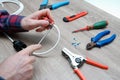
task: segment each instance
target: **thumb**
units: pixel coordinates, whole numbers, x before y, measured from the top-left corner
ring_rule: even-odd
[[[29,46],[28,47],[17,53],[24,54],[25,54],[29,55],[35,51],[36,50],[40,49],[42,46],[40,44],[37,44]]]

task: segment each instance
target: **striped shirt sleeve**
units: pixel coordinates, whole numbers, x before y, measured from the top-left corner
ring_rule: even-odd
[[[24,30],[21,26],[21,21],[24,17],[25,16],[17,15],[11,15],[5,10],[0,10],[0,32],[14,33],[19,32],[24,32],[28,30]]]

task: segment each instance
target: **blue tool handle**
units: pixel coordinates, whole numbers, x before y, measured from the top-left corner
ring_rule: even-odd
[[[46,6],[48,4],[48,0],[43,0],[41,4],[39,5],[42,6]]]
[[[102,40],[96,43],[96,45],[97,47],[101,47],[110,43],[116,38],[116,34],[113,34],[111,37],[104,40]]]
[[[97,43],[96,42],[98,41],[104,36],[110,33],[110,31],[109,30],[105,30],[105,31],[99,33],[94,37],[91,38],[91,42]]]
[[[54,3],[56,4],[52,4],[52,10],[56,9],[62,6],[67,5],[69,4],[69,0],[65,0],[65,1]]]

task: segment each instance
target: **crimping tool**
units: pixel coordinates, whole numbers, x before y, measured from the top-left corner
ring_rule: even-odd
[[[66,48],[63,48],[62,50],[62,54],[69,62],[71,66],[74,70],[74,72],[78,75],[81,80],[86,80],[84,76],[79,69],[85,62],[88,64],[98,67],[102,69],[103,69],[107,70],[108,68],[109,67],[102,64],[96,62],[88,58],[84,58],[84,57],[73,53]]]
[[[40,10],[48,8],[51,10],[53,10],[65,5],[68,5],[69,4],[69,0],[65,0],[60,2],[55,3],[51,5],[46,5],[48,4],[48,0],[43,0],[43,1],[40,5],[39,11]]]
[[[109,38],[99,41],[102,37],[110,33],[110,31],[109,30],[105,30],[105,31],[99,33],[94,37],[91,38],[91,42],[87,44],[86,49],[89,50],[93,48],[94,47],[101,47],[110,43],[116,38],[116,34],[114,34]]]

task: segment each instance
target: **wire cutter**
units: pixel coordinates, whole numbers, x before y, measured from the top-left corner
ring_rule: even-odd
[[[98,63],[88,58],[84,58],[84,57],[73,53],[66,48],[63,48],[62,50],[62,54],[69,62],[74,71],[78,76],[81,80],[86,80],[86,79],[82,73],[79,69],[85,62],[88,64],[98,67],[102,69],[103,69],[107,70],[108,68],[108,66]]]
[[[48,0],[43,0],[43,1],[40,5],[39,11],[40,10],[48,8],[51,10],[53,10],[65,5],[68,5],[69,4],[69,0],[65,0],[60,2],[55,3],[51,5],[46,5],[48,4]]]
[[[91,38],[91,42],[87,44],[86,48],[88,50],[92,49],[93,47],[99,47],[99,48],[110,43],[116,38],[116,34],[113,34],[112,36],[106,39],[103,40],[100,40],[103,36],[108,35],[110,32],[109,30],[105,30],[105,31],[99,33],[94,37]],[[99,41],[100,40],[100,41]]]

